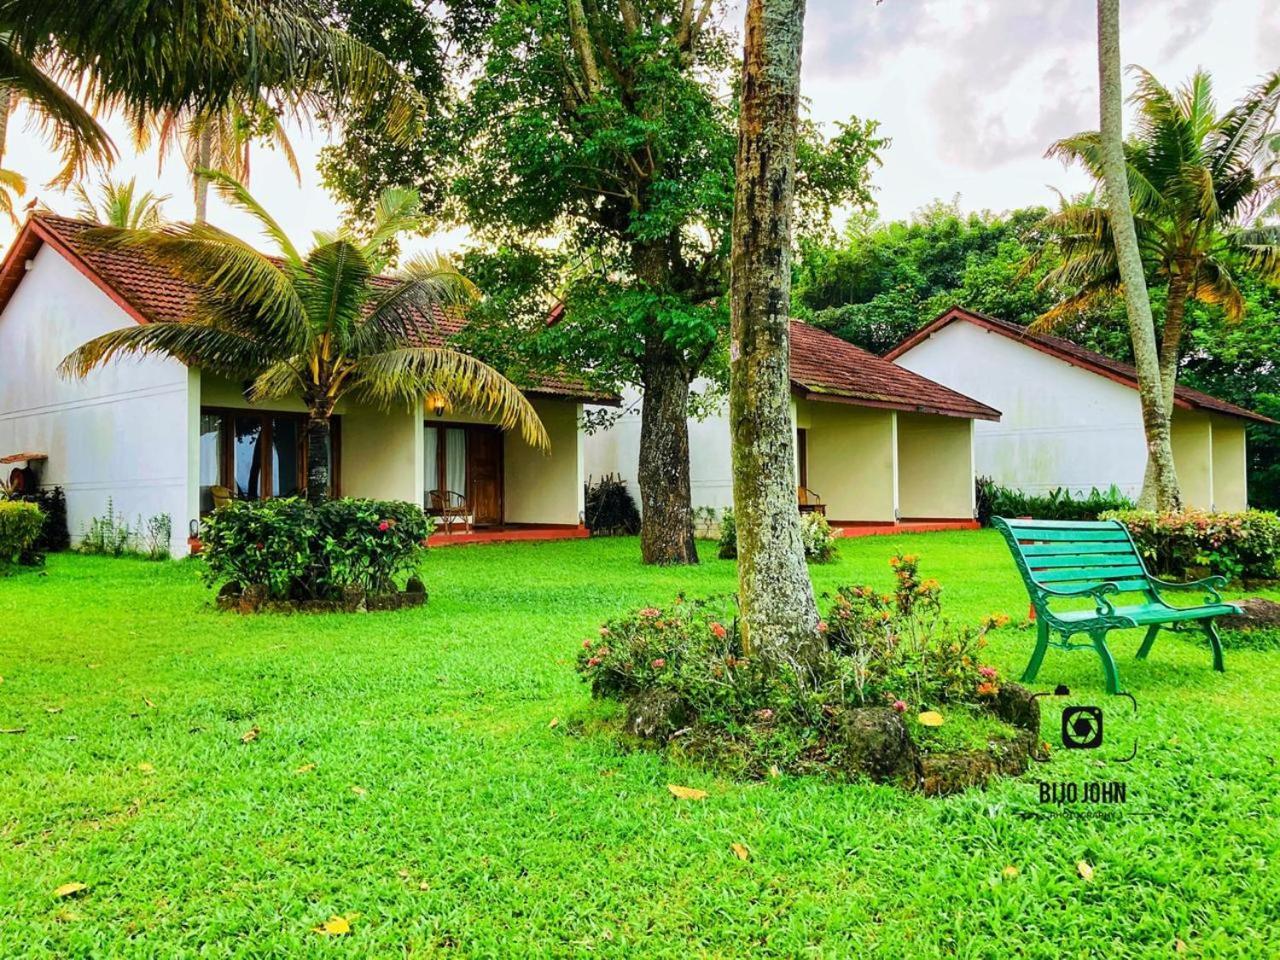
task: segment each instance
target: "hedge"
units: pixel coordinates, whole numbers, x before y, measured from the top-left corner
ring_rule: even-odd
[[[16,563],[31,563],[36,561],[34,548],[41,534],[44,523],[44,514],[36,504],[20,501],[0,501],[0,567]]]
[[[1126,525],[1144,557],[1155,572],[1184,578],[1191,567],[1208,567],[1213,573],[1232,578],[1270,579],[1278,576],[1277,563],[1280,558],[1280,515],[1260,510],[1225,513],[1214,513],[1193,509],[1185,509],[1177,513],[1161,514],[1151,511],[1130,510],[1112,511],[1103,514],[1103,519],[1118,519]]]

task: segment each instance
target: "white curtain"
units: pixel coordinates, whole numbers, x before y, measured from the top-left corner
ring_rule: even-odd
[[[428,510],[431,506],[429,493],[439,488],[438,461],[438,442],[439,432],[436,427],[425,427],[424,460],[424,478],[425,490],[424,503]]]
[[[464,497],[469,496],[466,487],[466,430],[450,427],[446,432],[446,448],[445,477],[447,489]]]

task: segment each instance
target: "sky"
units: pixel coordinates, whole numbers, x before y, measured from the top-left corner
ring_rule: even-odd
[[[1042,155],[1055,139],[1098,126],[1094,4],[1088,0],[826,0],[808,0],[802,87],[813,117],[826,124],[856,116],[876,119],[891,142],[873,179],[881,219],[903,219],[935,200],[956,201],[963,210],[997,212],[1029,204],[1056,204],[1055,188],[1069,194],[1088,186],[1082,174]],[[1220,105],[1233,102],[1267,71],[1280,67],[1280,3],[1275,0],[1123,0],[1122,62],[1141,64],[1167,84],[1178,84],[1200,66],[1211,72]],[[253,155],[252,191],[295,239],[337,225],[342,214],[315,172],[315,158],[326,140],[323,129],[290,129],[304,176],[296,183],[280,155],[259,147]],[[164,209],[171,219],[190,219],[194,206],[180,156],[172,155],[159,170],[156,153],[136,154],[121,124],[107,123],[122,155],[110,174],[170,196]],[[11,126],[5,166],[28,177],[29,193],[59,212],[74,215],[76,201],[42,184],[58,167],[37,133],[25,128],[20,111]],[[209,220],[249,238],[253,222],[213,199]],[[467,241],[466,229],[456,229],[414,242],[418,249],[452,251]],[[725,14],[730,27],[741,21],[741,0]],[[7,246],[15,229],[0,223],[0,242]]]

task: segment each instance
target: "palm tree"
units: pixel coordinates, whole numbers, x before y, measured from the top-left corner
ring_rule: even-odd
[[[251,174],[250,147],[254,140],[265,140],[281,152],[296,180],[301,183],[301,172],[293,146],[287,135],[281,116],[264,102],[253,100],[197,114],[189,110],[167,110],[134,131],[134,144],[140,150],[147,150],[154,142],[158,150],[161,170],[167,155],[175,149],[180,150],[191,174],[196,223],[207,220],[207,204],[210,181],[196,172],[203,169],[221,170],[247,186]]]
[[[345,229],[316,236],[316,244],[304,257],[278,225],[238,181],[217,171],[200,171],[211,179],[224,199],[255,217],[278,249],[279,257],[267,257],[237,238],[209,224],[178,224],[155,230],[101,230],[92,239],[104,249],[136,249],[171,270],[199,291],[191,316],[184,321],[130,326],[92,339],[62,360],[62,375],[81,377],[120,354],[160,354],[225,377],[252,380],[247,397],[256,402],[298,395],[308,409],[307,498],[322,501],[328,489],[330,421],[336,405],[344,399],[374,404],[386,410],[397,404],[420,405],[428,393],[491,413],[504,428],[519,428],[527,442],[544,450],[550,445],[544,428],[529,402],[512,383],[488,365],[454,349],[421,344],[420,324],[440,311],[460,309],[475,299],[476,290],[441,257],[419,257],[408,261],[394,279],[379,279],[392,240],[422,225],[419,197],[413,190],[389,189],[381,196],[369,235],[357,236]]]
[[[4,169],[0,169],[0,211],[15,225],[19,224],[20,220],[15,209],[15,198],[22,196],[26,189],[26,181],[19,173]]]
[[[1280,71],[1267,77],[1231,109],[1218,116],[1208,73],[1197,71],[1186,85],[1171,91],[1147,71],[1138,69],[1139,85],[1131,99],[1138,109],[1136,135],[1124,146],[1124,158],[1139,249],[1149,284],[1165,286],[1167,297],[1159,349],[1160,380],[1165,416],[1170,415],[1188,301],[1220,306],[1229,319],[1239,319],[1246,307],[1232,272],[1242,268],[1269,282],[1280,282],[1280,232],[1256,221],[1280,195],[1280,180],[1271,151],[1277,109],[1280,105]],[[1063,255],[1063,264],[1044,278],[1044,285],[1076,290],[1036,322],[1044,329],[1098,298],[1116,295],[1122,288],[1110,214],[1105,207],[1086,203],[1069,206],[1048,217],[1047,224]],[[1102,184],[1104,159],[1100,133],[1086,132],[1056,142],[1048,153],[1081,164]]]
[[[162,207],[168,196],[158,196],[151,191],[137,192],[136,177],[124,182],[104,178],[99,185],[95,201],[83,184],[75,184],[74,193],[79,203],[78,214],[81,218],[98,222],[115,228],[138,231],[158,229],[164,221]]]
[[[232,103],[279,101],[310,116],[338,102],[378,105],[391,137],[412,138],[422,106],[420,97],[390,62],[371,48],[328,24],[307,0],[104,0],[94,3],[60,3],[47,0],[5,0],[0,5],[0,100],[5,88],[22,99],[45,126],[66,164],[54,180],[63,185],[84,172],[88,163],[107,163],[115,157],[112,143],[93,113],[121,109],[136,129],[165,110],[203,115]]]

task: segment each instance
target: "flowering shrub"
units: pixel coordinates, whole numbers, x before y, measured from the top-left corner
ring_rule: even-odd
[[[1142,554],[1154,572],[1179,578],[1185,577],[1189,567],[1207,566],[1216,574],[1228,577],[1274,578],[1278,575],[1277,563],[1280,559],[1280,518],[1274,513],[1257,510],[1229,513],[1211,513],[1194,509],[1186,509],[1178,513],[1160,514],[1153,511],[1115,511],[1104,514],[1103,519],[1118,519],[1128,528]]]
[[[890,559],[897,582],[893,593],[881,593],[867,586],[840,587],[825,621],[827,640],[843,681],[848,683],[858,704],[903,703],[902,710],[938,706],[946,702],[992,696],[999,692],[999,679],[996,669],[979,664],[979,652],[986,644],[985,632],[1008,623],[1007,616],[992,616],[976,628],[954,628],[942,618],[941,587],[937,580],[919,578],[918,557],[907,555]]]
[[[979,662],[987,631],[1009,621],[1000,615],[970,629],[953,628],[941,616],[941,588],[937,581],[919,578],[917,557],[905,556],[891,560],[898,581],[892,593],[882,593],[861,585],[840,589],[819,627],[829,647],[819,673],[801,681],[791,666],[770,664],[745,649],[731,600],[678,600],[665,608],[649,607],[610,621],[582,643],[576,666],[597,696],[637,703],[657,692],[679,706],[679,716],[691,718],[692,739],[718,754],[731,753],[749,772],[760,773],[775,765],[799,770],[823,765],[839,753],[841,717],[860,707],[888,707],[911,718],[926,710],[946,709],[949,716],[960,717],[993,704],[1002,689],[998,671]]]
[[[347,589],[358,588],[371,595],[394,591],[396,578],[413,570],[419,563],[433,524],[418,506],[406,502],[341,499],[313,505],[301,499],[287,498],[262,501],[235,501],[214,512],[205,520],[202,535],[206,580],[211,583],[230,582],[243,586],[263,585],[273,600],[337,599]]]
[[[801,514],[801,535],[807,561],[818,563],[827,563],[836,556],[835,537],[825,516],[817,513]],[[737,555],[737,545],[736,522],[732,508],[727,508],[721,513],[720,526],[720,535],[718,555],[721,559],[735,559]]]
[[[37,563],[34,547],[42,532],[44,521],[44,514],[36,504],[18,501],[0,501],[0,568],[15,563]]]

